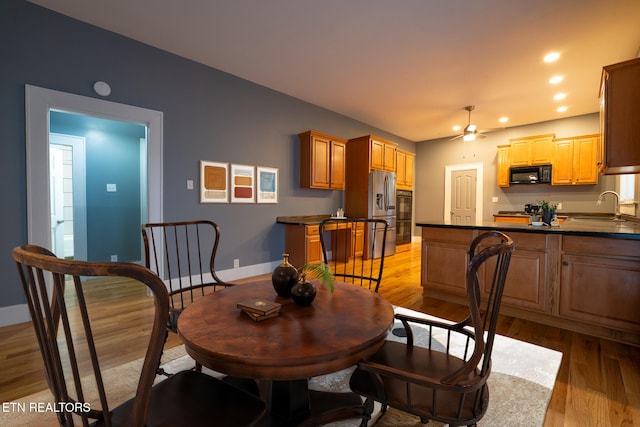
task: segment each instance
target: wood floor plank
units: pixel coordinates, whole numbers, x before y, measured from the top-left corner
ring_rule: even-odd
[[[497,331],[501,334],[559,351],[563,356],[544,422],[544,427],[589,426],[610,426],[640,427],[640,348],[588,336],[507,316],[501,316]],[[140,357],[146,347],[147,316],[152,308],[144,292],[125,283],[107,283],[96,281],[88,286],[92,303],[96,303],[95,326],[107,337],[110,347],[105,348],[102,362],[105,367],[117,366]],[[0,400],[10,401],[46,388],[40,355],[31,323],[0,327]],[[398,253],[386,259],[380,294],[393,304],[414,309],[451,320],[461,320],[466,314],[466,308],[461,305],[422,296],[420,281],[420,243],[413,243],[410,251]],[[167,348],[180,345],[179,337],[169,333]],[[117,316],[113,315],[113,305],[127,309]],[[249,282],[255,278],[246,278],[237,283]],[[259,278],[270,278],[268,274]]]

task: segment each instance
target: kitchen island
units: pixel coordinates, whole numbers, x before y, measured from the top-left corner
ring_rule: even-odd
[[[487,230],[498,230],[507,234],[514,240],[516,249],[512,257],[504,293],[501,313],[524,319],[640,346],[640,223],[637,219],[617,220],[612,217],[571,216],[559,227],[539,226],[502,222],[485,222],[469,225],[449,224],[440,221],[416,222],[422,229],[421,282],[424,296],[462,303],[466,303],[465,278],[469,244],[476,235]],[[481,286],[488,286],[481,274]]]

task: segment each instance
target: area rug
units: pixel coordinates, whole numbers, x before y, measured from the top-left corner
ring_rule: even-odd
[[[493,369],[489,382],[491,396],[488,410],[484,418],[478,424],[482,426],[542,426],[562,356],[559,352],[509,338],[496,335],[492,360]],[[36,427],[57,426],[57,421],[54,413],[42,411],[53,399],[49,391],[45,390],[11,402],[4,402],[0,416],[0,426],[31,426]],[[111,393],[109,397],[112,406],[133,396],[141,365],[141,359],[105,371],[105,381]],[[381,427],[413,427],[424,426],[417,417],[391,409],[382,414],[377,404],[370,426]],[[349,378],[352,368],[339,372],[311,379],[309,388],[332,391],[347,391]],[[169,372],[192,368],[194,361],[185,353],[183,345],[165,351],[163,358],[163,368]],[[426,329],[418,329],[414,338],[417,345],[425,345],[428,335]],[[359,420],[347,420],[328,425],[332,427],[350,427],[359,425]],[[398,307],[396,311],[429,318],[433,317]],[[389,332],[388,339],[400,341],[404,339]],[[220,376],[216,372],[204,369],[211,376]],[[430,421],[428,425],[440,427],[441,423]],[[433,341],[445,342],[440,337],[434,336]],[[393,328],[402,326],[398,322]]]

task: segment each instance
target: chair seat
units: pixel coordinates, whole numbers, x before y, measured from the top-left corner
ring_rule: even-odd
[[[458,406],[461,396],[466,393],[449,390],[438,390],[435,409],[433,403],[433,397],[434,389],[414,384],[407,385],[406,377],[402,379],[396,379],[383,375],[384,393],[377,389],[374,375],[358,367],[353,374],[350,381],[351,388],[354,392],[392,406],[420,416],[428,413],[430,418],[445,422],[452,419],[462,420],[467,419],[472,420],[478,415],[473,413],[475,405],[476,387],[468,391],[463,404],[462,417],[457,416]],[[408,373],[416,374],[422,377],[435,379],[442,378],[464,366],[465,362],[459,358],[439,351],[417,346],[410,347],[403,343],[391,341],[386,341],[382,348],[367,361]],[[489,395],[488,388],[485,383],[482,387],[481,399],[485,408],[488,403]],[[480,375],[477,369],[466,376],[469,383],[474,384],[473,379]],[[408,386],[411,398],[406,397]],[[465,378],[459,382],[465,383]]]
[[[226,426],[233,427],[254,425],[256,419],[265,413],[265,404],[257,397],[208,375],[192,371],[182,371],[172,376],[153,387],[146,425],[150,427],[173,426],[171,427]],[[127,425],[131,418],[130,413],[133,403],[133,398],[112,410],[112,420],[114,426]],[[100,421],[92,425],[98,427],[104,426],[104,422]]]

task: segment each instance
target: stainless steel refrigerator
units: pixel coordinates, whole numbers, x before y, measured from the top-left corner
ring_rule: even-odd
[[[396,248],[396,209],[395,205],[396,199],[396,173],[376,170],[369,173],[368,217],[387,220],[389,225],[386,238],[385,256],[394,255]],[[379,258],[382,253],[373,253],[373,258]],[[376,236],[376,240],[381,238],[383,236]],[[367,233],[374,233],[371,229]],[[373,241],[370,236],[369,242]],[[369,253],[372,252],[370,247]]]

